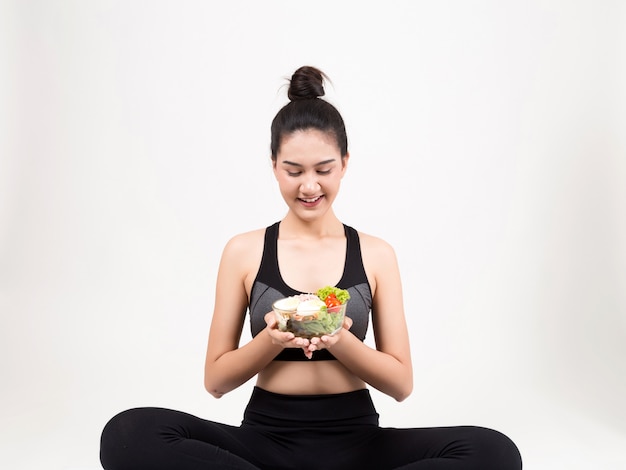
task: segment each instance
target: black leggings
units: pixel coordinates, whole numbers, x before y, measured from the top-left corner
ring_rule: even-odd
[[[377,413],[367,390],[331,395],[299,396],[275,394],[256,387],[246,408],[241,426],[220,424],[177,411],[159,408],[137,408],[120,413],[107,423],[101,438],[101,463],[106,470],[208,470],[212,469],[247,470],[319,469],[338,470],[364,469],[383,470],[437,469],[516,470],[522,467],[520,454],[516,446],[508,437],[494,430],[473,426],[402,429],[379,427]]]

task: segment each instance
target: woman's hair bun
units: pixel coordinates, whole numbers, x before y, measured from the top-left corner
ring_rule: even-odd
[[[313,99],[324,96],[324,79],[327,79],[326,75],[315,67],[307,66],[303,66],[296,70],[293,74],[290,81],[288,92],[288,98],[292,101]]]

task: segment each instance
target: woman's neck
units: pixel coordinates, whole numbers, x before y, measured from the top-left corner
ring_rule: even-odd
[[[330,236],[343,236],[344,230],[342,222],[338,219],[332,211],[328,211],[323,217],[309,221],[295,216],[292,212],[288,212],[282,220],[280,224],[280,232],[281,238],[314,238],[318,239]]]

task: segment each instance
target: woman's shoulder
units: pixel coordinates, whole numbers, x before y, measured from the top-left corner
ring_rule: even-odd
[[[382,257],[389,256],[395,256],[395,252],[393,246],[387,241],[380,237],[359,231],[357,231],[361,248],[363,254],[377,257],[382,256]]]
[[[231,237],[227,242],[224,249],[225,253],[236,255],[244,255],[252,250],[258,250],[258,247],[263,245],[266,228],[261,228],[237,234]]]
[[[388,280],[397,279],[398,266],[395,251],[391,244],[382,238],[358,231],[361,250],[361,256],[363,263],[373,296],[378,295],[380,285],[384,283],[388,284]]]
[[[223,251],[219,270],[225,277],[232,276],[243,281],[245,285],[249,288],[261,262],[263,251],[265,229],[257,229],[232,236],[226,243]]]

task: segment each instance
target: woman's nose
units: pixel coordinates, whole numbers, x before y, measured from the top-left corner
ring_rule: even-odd
[[[319,188],[319,184],[316,175],[306,175],[302,181],[300,189],[303,194],[311,194],[317,192]]]

